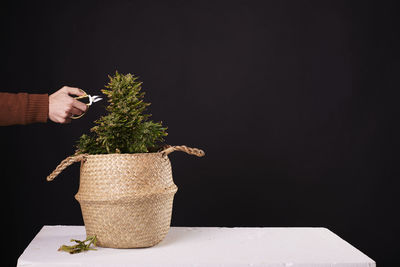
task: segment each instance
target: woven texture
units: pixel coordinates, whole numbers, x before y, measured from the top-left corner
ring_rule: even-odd
[[[121,154],[99,155],[89,155],[81,166],[79,190],[75,197],[80,202],[87,235],[97,235],[99,246],[119,248],[147,247],[155,245],[163,239],[169,230],[171,217],[173,198],[177,188],[173,182],[170,161],[159,153],[148,153],[144,154]]]
[[[117,154],[95,155],[74,155],[62,161],[46,180],[51,181],[67,167],[75,162],[81,161],[79,190],[75,197],[80,203],[86,230],[88,236],[97,235],[97,245],[104,247],[121,248],[136,248],[153,246],[163,240],[169,230],[174,196],[177,190],[172,177],[171,165],[168,154],[174,151],[183,151],[200,157],[205,155],[202,150],[183,146],[169,146],[159,153]]]

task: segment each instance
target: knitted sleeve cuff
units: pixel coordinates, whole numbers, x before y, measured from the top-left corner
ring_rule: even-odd
[[[48,94],[28,94],[28,98],[27,109],[25,115],[25,124],[35,123],[39,122],[43,122],[43,123],[47,122],[49,110],[49,98]]]

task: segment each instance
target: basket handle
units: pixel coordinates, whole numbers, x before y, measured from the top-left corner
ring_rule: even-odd
[[[182,145],[183,146],[166,146],[166,148],[159,153],[162,153],[164,157],[171,153],[175,151],[180,151],[185,152],[188,154],[194,155],[199,157],[203,157],[205,154],[206,153],[202,150],[197,148],[190,148],[186,146]]]
[[[65,169],[69,166],[76,162],[83,161],[87,159],[88,154],[76,154],[71,156],[70,156],[63,160],[49,176],[47,176],[47,181],[52,181]],[[165,149],[160,152],[164,156],[166,156],[171,153],[175,151],[180,151],[185,152],[188,154],[194,155],[200,157],[202,157],[206,154],[203,150],[195,148],[190,148],[186,146],[182,145],[183,146],[166,146]]]
[[[61,172],[69,166],[76,162],[86,160],[87,156],[87,154],[77,154],[70,156],[63,160],[49,176],[47,176],[47,181],[51,181],[55,179]]]

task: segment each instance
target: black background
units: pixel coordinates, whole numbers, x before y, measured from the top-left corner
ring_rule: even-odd
[[[11,1],[1,8],[2,46],[1,90],[8,92],[52,93],[65,85],[79,87],[92,94],[98,94],[108,80],[107,75],[116,72],[137,74],[143,82],[153,118],[169,127],[166,143],[173,145],[183,144],[204,149],[208,155],[198,158],[181,153],[171,153],[175,183],[180,187],[175,197],[172,226],[230,226],[327,227],[375,260],[379,266],[394,266],[395,256],[398,251],[399,213],[398,137],[399,93],[399,9],[395,2],[341,1],[158,1],[81,1]],[[61,160],[74,153],[75,142],[104,111],[104,102],[93,106],[83,118],[68,125],[51,123],[0,128],[2,149],[2,218],[6,225],[2,229],[2,234],[12,233],[12,238],[2,241],[10,251],[7,263],[13,264],[43,225],[63,224],[83,224],[79,204],[74,198],[79,182],[79,164],[70,167],[51,184],[44,180]]]

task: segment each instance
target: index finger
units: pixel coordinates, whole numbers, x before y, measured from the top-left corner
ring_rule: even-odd
[[[67,92],[69,95],[73,95],[80,96],[86,95],[86,94],[82,89],[71,87],[66,87]]]

